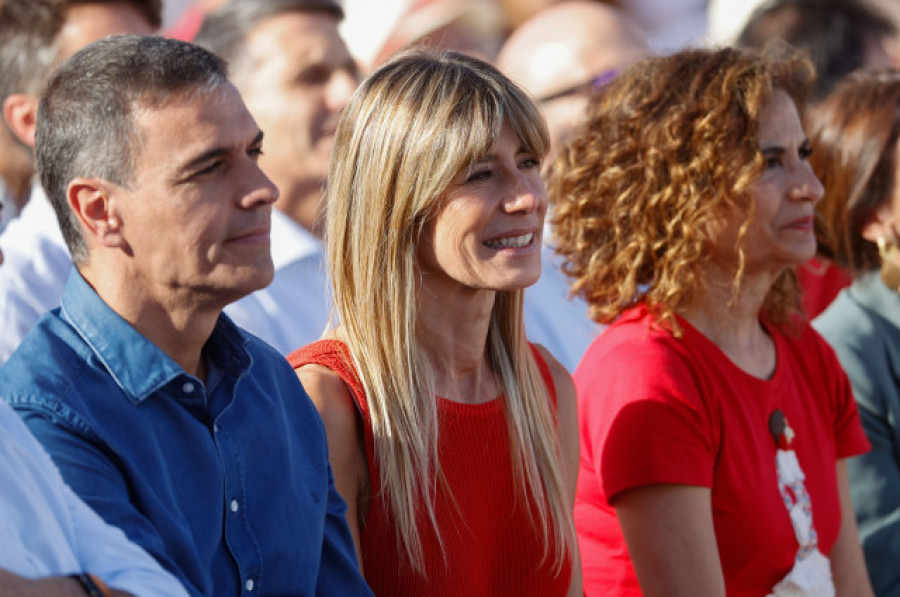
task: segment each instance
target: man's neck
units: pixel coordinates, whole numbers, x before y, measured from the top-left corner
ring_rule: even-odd
[[[107,305],[135,329],[166,354],[189,374],[196,376],[202,380],[205,376],[202,359],[202,350],[213,331],[221,311],[221,307],[210,305],[198,300],[187,290],[180,292],[169,289],[163,293],[136,283],[122,283],[121,278],[114,280],[111,276],[97,275],[97,269],[87,265],[79,268],[83,276]]]

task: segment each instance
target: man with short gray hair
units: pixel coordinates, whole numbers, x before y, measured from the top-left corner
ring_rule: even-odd
[[[60,66],[45,89],[37,116],[37,168],[75,262],[59,308],[44,315],[0,371],[0,397],[9,402],[52,456],[68,484],[108,522],[120,528],[178,578],[192,595],[371,595],[359,571],[342,500],[333,485],[323,424],[290,366],[275,350],[234,325],[221,311],[225,305],[269,283],[274,272],[269,249],[270,213],[278,191],[258,166],[264,136],[229,80],[222,60],[193,44],[151,36],[113,36],[89,45]]]

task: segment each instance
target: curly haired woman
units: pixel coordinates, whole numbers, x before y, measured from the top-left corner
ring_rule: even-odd
[[[575,290],[586,298],[597,321],[612,324],[589,348],[575,374],[581,438],[581,461],[575,513],[587,595],[620,596],[871,595],[850,502],[845,459],[868,449],[847,379],[830,348],[797,314],[799,299],[793,267],[811,257],[816,249],[812,213],[824,190],[807,162],[810,150],[798,113],[814,72],[806,60],[725,50],[692,50],[640,62],[603,90],[589,109],[589,123],[560,158],[552,185],[558,248]]]

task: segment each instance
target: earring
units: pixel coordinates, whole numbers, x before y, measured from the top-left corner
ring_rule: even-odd
[[[897,264],[900,259],[900,250],[894,237],[888,239],[883,236],[879,236],[876,242],[882,263],[881,268],[881,277],[885,285],[896,292],[900,293],[900,265]]]

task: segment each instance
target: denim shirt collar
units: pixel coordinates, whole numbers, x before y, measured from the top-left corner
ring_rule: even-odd
[[[73,326],[116,382],[135,404],[141,402],[178,377],[188,375],[176,362],[108,306],[77,270],[73,268],[61,300],[61,317]],[[233,374],[239,376],[251,367],[251,358],[246,349],[247,340],[227,316],[221,314],[212,333],[202,350],[209,363],[220,370],[223,375]]]

